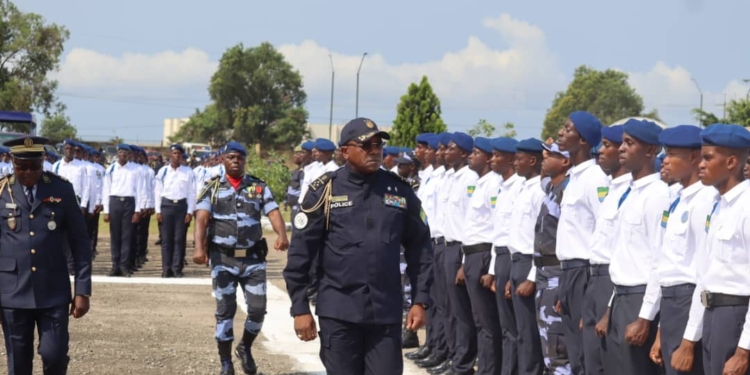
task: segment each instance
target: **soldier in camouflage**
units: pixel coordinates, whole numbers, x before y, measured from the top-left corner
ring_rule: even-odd
[[[266,310],[266,262],[267,248],[261,224],[261,212],[268,217],[278,237],[274,249],[284,251],[289,245],[284,222],[278,206],[265,182],[245,173],[247,151],[240,143],[230,142],[224,147],[223,162],[226,173],[211,179],[199,194],[196,209],[196,221],[194,262],[201,265],[210,262],[214,293],[217,303],[216,318],[217,322],[215,334],[222,366],[220,375],[234,375],[234,370],[231,355],[231,346],[234,339],[233,320],[237,308],[236,295],[238,283],[243,291],[248,313],[241,341],[234,351],[242,363],[244,374],[257,374],[257,367],[250,350],[262,327]]]

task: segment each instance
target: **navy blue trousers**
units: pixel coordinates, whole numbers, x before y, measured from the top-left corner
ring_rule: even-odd
[[[110,197],[110,203],[109,207],[110,215],[110,229],[111,245],[112,265],[113,269],[119,269],[124,272],[129,270],[130,266],[129,262],[131,257],[131,244],[134,234],[134,225],[131,220],[135,210],[135,201],[133,197]]]
[[[162,271],[182,272],[184,266],[184,262],[186,247],[187,225],[185,223],[185,218],[187,214],[187,203],[185,199],[175,202],[166,199],[162,199],[161,208],[162,221],[161,225],[162,231],[161,244],[162,266]]]
[[[403,362],[401,344],[401,337],[402,329],[401,324],[395,324],[381,325],[352,323],[330,318],[319,317],[321,346],[320,357],[328,375],[391,375],[403,373]]]
[[[2,325],[6,346],[8,362],[8,375],[31,375],[34,355],[34,328],[37,328],[40,341],[37,350],[42,359],[44,375],[62,375],[66,374],[69,360],[68,355],[69,335],[68,331],[69,317],[69,304],[43,309],[16,309],[2,308]]]

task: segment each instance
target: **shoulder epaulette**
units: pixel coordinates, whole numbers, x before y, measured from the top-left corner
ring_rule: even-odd
[[[408,179],[403,178],[403,177],[396,173],[391,171],[389,171],[388,174],[389,175],[395,179],[404,183],[410,186],[411,186],[411,184]]]
[[[64,181],[69,182],[69,180],[63,176],[55,173],[51,171],[44,171],[43,174],[43,178],[46,174],[46,176],[51,176],[55,178],[57,178]]]
[[[213,189],[217,188],[220,184],[220,180],[218,175],[217,177],[212,178],[206,182],[203,188],[199,193],[197,197],[197,201],[203,199],[206,194]],[[214,196],[212,196],[211,199],[213,201]],[[215,192],[214,190],[214,194],[215,196]]]
[[[314,191],[318,190],[321,187],[325,185],[328,181],[332,179],[334,175],[334,172],[327,172],[322,175],[313,181],[309,184],[308,189]]]
[[[248,175],[246,176],[252,179],[257,180],[257,181],[265,184],[267,183],[263,180],[253,175]]]

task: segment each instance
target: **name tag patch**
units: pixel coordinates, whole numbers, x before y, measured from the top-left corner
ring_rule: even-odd
[[[407,207],[406,198],[404,197],[389,194],[385,194],[384,199],[384,204],[388,206],[391,206],[406,209]]]
[[[352,207],[353,205],[353,201],[342,201],[334,202],[332,201],[331,205],[330,203],[330,208],[333,209],[339,208]]]

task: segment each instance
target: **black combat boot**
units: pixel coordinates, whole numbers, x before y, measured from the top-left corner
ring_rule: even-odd
[[[221,362],[222,365],[220,375],[235,375],[234,367],[233,366],[233,362],[229,359],[222,359]]]
[[[257,335],[254,335],[244,330],[244,335],[242,339],[235,349],[235,354],[241,361],[242,368],[245,374],[250,375],[256,375],[258,370],[255,362],[251,352],[251,346]]]
[[[404,329],[402,336],[402,349],[416,348],[420,346],[418,337],[417,332],[409,329]]]

